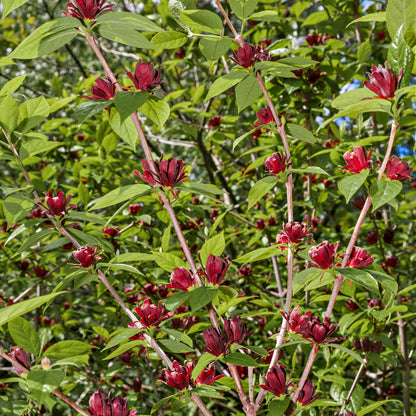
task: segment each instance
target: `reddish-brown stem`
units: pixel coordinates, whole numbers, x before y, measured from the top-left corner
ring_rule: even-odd
[[[347,266],[349,257],[358,237],[360,230],[371,204],[371,196],[369,195],[366,200],[362,210],[355,226],[341,264],[341,268],[345,268]],[[398,125],[396,121],[393,122],[390,135],[384,159],[378,173],[377,182],[382,179],[385,169],[391,154]],[[326,310],[325,317],[330,318],[341,286],[344,280],[340,273],[334,281],[334,287]],[[308,376],[314,360],[317,354],[314,355],[312,350],[308,360],[308,364],[311,360],[311,366],[304,369],[301,379],[306,380]],[[304,385],[300,383],[294,394],[292,400],[292,404],[294,403],[299,394],[300,390]],[[290,416],[294,413],[290,412],[285,415]]]
[[[201,411],[204,416],[212,416],[210,412],[206,407],[202,400],[201,399],[197,394],[191,393],[191,397],[192,399],[197,405]]]
[[[244,411],[247,416],[255,416],[260,405],[251,402],[247,396],[242,385],[240,377],[237,370],[236,366],[228,363],[228,368],[233,378],[236,385],[237,391],[240,399],[243,406]]]
[[[245,46],[244,45],[244,42],[242,36],[238,34],[238,33],[229,18],[227,13],[225,11],[221,4],[220,0],[215,0],[215,3],[223,16],[228,26],[233,34],[235,42],[241,47]]]

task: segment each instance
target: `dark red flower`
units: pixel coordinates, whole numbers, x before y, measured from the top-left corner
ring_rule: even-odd
[[[330,244],[327,240],[318,245],[313,247],[309,250],[309,256],[314,262],[311,267],[316,267],[322,269],[327,269],[332,268],[335,264],[335,257],[336,251],[338,247],[338,242],[335,244]]]
[[[386,36],[386,33],[383,29],[381,30],[377,33],[374,36],[374,40],[377,42],[383,42],[385,40]]]
[[[71,195],[67,198],[62,191],[58,190],[56,197],[53,196],[52,191],[48,191],[48,193],[45,193],[45,203],[47,207],[47,210],[50,215],[57,216],[64,216],[67,212],[67,210],[72,209],[77,207],[72,204],[68,205],[73,195]]]
[[[135,393],[139,393],[141,390],[142,385],[142,381],[139,377],[135,377],[133,381],[133,389]]]
[[[28,217],[33,219],[38,218],[47,218],[46,212],[40,208],[35,208],[29,212]],[[4,232],[7,231],[7,227],[6,230],[4,230]],[[6,225],[7,226],[7,222]]]
[[[111,396],[111,391],[107,396],[104,391],[101,387],[100,389],[91,395],[89,402],[90,407],[86,407],[92,416],[132,416],[137,414],[137,411],[133,410],[128,413],[127,404],[127,399],[121,398],[121,396],[117,396],[112,399]]]
[[[286,393],[287,389],[294,384],[292,382],[286,383],[286,371],[284,366],[280,364],[277,364],[272,367],[264,378],[264,384],[259,387],[270,392],[275,396],[278,397]]]
[[[274,122],[273,116],[271,111],[270,108],[271,107],[267,107],[258,112],[256,112],[256,115],[259,121],[254,123],[254,125],[255,127],[265,125]]]
[[[378,239],[378,235],[377,231],[371,230],[370,230],[367,235],[367,236],[366,240],[369,245],[373,245],[377,243]]]
[[[153,304],[150,298],[146,298],[142,305],[135,308],[135,314],[139,315],[141,324],[145,327],[151,327],[149,326],[157,327],[162,321],[168,317],[165,309],[163,305],[160,300],[157,306]]]
[[[192,362],[187,363],[186,366],[182,366],[175,360],[172,365],[173,366],[172,370],[167,369],[163,369],[163,372],[158,380],[178,390],[183,390],[188,388],[190,382],[191,376],[194,366]]]
[[[353,152],[348,152],[350,151],[345,152],[343,156],[345,161],[347,165],[343,167],[348,170],[352,173],[359,173],[363,170],[368,168],[371,163],[371,159],[372,150],[367,154],[366,150],[363,147],[355,146]]]
[[[358,196],[352,201],[352,205],[357,209],[361,211],[363,209],[366,199],[362,196]]]
[[[48,273],[48,272],[44,267],[40,266],[33,266],[32,269],[36,276],[36,277],[40,278],[44,278]]]
[[[29,373],[30,367],[30,360],[29,353],[22,348],[18,346],[16,347],[11,347],[10,351],[7,355],[17,362],[21,366],[15,366],[13,363],[13,366],[17,374],[20,376],[25,373]]]
[[[210,254],[207,260],[205,270],[205,274],[209,283],[216,285],[220,285],[225,276],[227,270],[230,265],[228,259],[223,260],[221,257],[216,257]]]
[[[248,68],[255,65],[257,58],[257,48],[245,42],[243,47],[239,47],[236,51],[233,51],[233,56],[229,58],[237,64],[245,68]]]
[[[135,86],[136,90],[145,91],[151,91],[157,87],[161,84],[160,73],[154,69],[153,63],[150,64],[143,62],[142,63],[140,58],[137,63],[134,71],[134,75],[130,72],[126,73],[131,80]]]
[[[83,20],[95,20],[104,13],[111,11],[114,4],[104,5],[106,0],[72,0],[66,4],[67,10],[63,12],[66,16],[71,16]]]
[[[219,125],[220,125],[222,117],[220,116],[216,116],[214,117],[209,119],[208,121],[208,125],[210,128],[210,129],[215,127]]]
[[[313,386],[312,382],[309,380],[307,380],[304,385],[298,396],[297,401],[299,404],[300,402],[302,406],[305,406],[314,402],[319,396],[318,394],[315,394],[316,388],[316,386]]]
[[[256,46],[256,60],[260,62],[267,61],[271,60],[270,59],[270,55],[269,52],[264,45],[261,44]]]
[[[102,229],[103,233],[111,237],[114,237],[120,233],[119,228],[107,227]]]
[[[306,36],[305,39],[310,47],[311,46],[323,45],[327,39],[333,38],[332,34],[331,36],[330,36],[325,33],[324,35],[315,33],[313,33]]]
[[[248,333],[248,332],[243,322],[240,317],[233,316],[231,319],[224,319],[224,328],[227,340],[227,346],[234,344],[241,344],[244,340]]]
[[[275,153],[266,159],[265,158],[264,164],[270,173],[277,175],[282,172],[286,169],[286,158],[285,153],[281,152],[279,153]]]
[[[383,237],[383,241],[388,244],[392,243],[394,239],[394,231],[389,229],[386,229],[384,232]]]
[[[388,179],[394,180],[403,181],[407,179],[412,180],[411,175],[414,168],[406,162],[402,160],[396,156],[392,156],[387,163],[385,172]]]
[[[398,263],[398,258],[392,254],[386,257],[386,266],[390,268],[396,267]]]
[[[133,204],[129,205],[129,213],[132,215],[137,215],[141,209],[142,208],[140,204]]]
[[[257,219],[256,222],[256,229],[260,230],[264,229],[266,225],[266,221],[263,219]]]
[[[147,160],[142,160],[143,174],[136,170],[133,172],[138,176],[152,186],[173,187],[179,183],[186,181],[188,178],[187,174],[184,168],[182,160],[171,158],[167,160],[154,161],[154,172]]]
[[[392,72],[386,61],[385,63],[385,68],[381,65],[378,66],[372,65],[371,72],[372,73],[366,72],[370,79],[370,81],[365,81],[364,85],[372,91],[377,94],[378,98],[387,99],[394,98],[394,94],[396,90],[399,86],[403,73],[403,69],[400,69],[399,75],[398,77],[396,71]]]
[[[369,309],[370,308],[374,308],[378,307],[378,308],[382,309],[382,301],[381,299],[377,299],[373,298],[373,299],[370,300],[369,298],[367,301]]]
[[[288,223],[284,226],[282,231],[277,235],[276,242],[278,244],[283,244],[287,245],[291,243],[295,244],[299,244],[308,234],[308,229],[306,224],[301,223],[297,222]]]
[[[213,355],[218,357],[222,355],[226,354],[227,350],[226,347],[226,343],[223,334],[215,328],[208,328],[201,334],[204,338],[205,342],[205,351]]]
[[[75,260],[79,262],[82,267],[88,268],[92,266],[97,262],[95,261],[102,259],[102,257],[101,256],[96,254],[97,252],[97,247],[98,246],[94,245],[94,250],[90,245],[86,245],[72,252],[72,255]]]
[[[346,303],[346,306],[352,311],[354,311],[358,309],[358,305],[353,301],[352,300],[348,300]]]
[[[95,80],[96,85],[92,86],[90,91],[93,97],[83,96],[81,97],[91,100],[110,100],[115,97],[116,90],[115,85],[109,78],[103,79],[104,78],[99,78]]]
[[[215,368],[213,364],[211,363],[202,371],[200,375],[196,378],[195,383],[198,384],[210,385],[211,384],[218,379],[219,379],[225,376],[221,375],[215,376]]]
[[[167,285],[167,288],[180,289],[178,290],[188,291],[188,288],[194,286],[194,279],[190,271],[183,267],[173,269],[170,280],[171,283]]]
[[[366,250],[358,247],[353,247],[353,248],[350,255],[348,260],[347,267],[350,267],[359,269],[367,267],[373,263],[373,259],[368,253]]]

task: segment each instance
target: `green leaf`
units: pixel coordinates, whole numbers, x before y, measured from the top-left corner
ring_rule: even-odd
[[[19,150],[20,159],[24,159],[30,156],[33,156],[38,154],[47,152],[55,148],[63,145],[63,143],[54,141],[48,141],[46,135],[45,138],[36,138],[28,140],[24,140]]]
[[[4,307],[0,310],[0,327],[5,324],[41,306],[47,302],[66,292],[57,292],[57,293],[41,296],[32,299],[26,300],[10,306]]]
[[[324,272],[322,270],[312,267],[305,269],[295,274],[293,281],[293,294],[294,294],[298,293],[300,289],[301,289],[309,283],[309,282],[322,279],[323,275]]]
[[[132,29],[141,31],[150,32],[163,32],[165,31],[151,20],[144,16],[139,14],[128,12],[112,12],[110,13],[106,13],[97,18],[96,22],[94,27],[99,27],[104,24],[107,25],[122,27],[128,27]]]
[[[290,123],[287,126],[291,136],[296,139],[298,139],[304,142],[308,143],[312,143],[312,144],[317,142],[317,140],[313,134],[308,130],[302,126]]]
[[[280,17],[277,11],[273,10],[265,10],[263,11],[257,12],[253,14],[249,17],[249,20],[261,21],[270,22],[280,22]]]
[[[269,409],[269,413],[266,415],[268,416],[283,416],[285,411],[286,411],[290,402],[290,397],[286,397],[282,399],[277,399],[270,401],[268,411]]]
[[[190,181],[181,184],[175,187],[175,189],[181,189],[187,192],[191,192],[193,193],[206,195],[210,197],[212,197],[218,195],[223,195],[225,192],[216,186],[211,184],[198,183]]]
[[[136,128],[132,119],[128,118],[121,122],[120,114],[116,111],[111,111],[110,124],[113,130],[122,140],[128,144],[130,149],[135,153],[137,141],[139,136]]]
[[[325,127],[330,123],[336,119],[343,117],[349,117],[356,118],[360,114],[368,112],[382,112],[390,114],[391,112],[391,105],[390,101],[386,99],[381,99],[375,98],[373,99],[369,99],[352,104],[347,106],[341,111],[327,120],[319,126],[318,131]]]
[[[20,105],[19,109],[18,124],[19,129],[24,133],[33,128],[36,127],[49,116],[50,112],[50,107],[44,96],[40,96],[40,97],[26,101]]]
[[[112,103],[112,101],[104,100],[89,100],[82,103],[77,106],[75,110],[75,115],[77,119],[80,124],[95,114],[101,112],[105,107],[109,107]]]
[[[211,86],[205,100],[206,101],[220,94],[229,89],[243,80],[249,75],[246,71],[242,71],[236,70],[238,71],[233,71],[215,80]]]
[[[338,96],[333,100],[331,104],[333,108],[339,109],[343,109],[349,106],[349,105],[358,103],[365,99],[375,98],[376,94],[368,88],[358,88],[356,89],[350,90]]]
[[[170,273],[172,272],[174,268],[185,267],[185,262],[179,257],[171,253],[153,252],[152,255],[153,259],[158,265],[160,267],[166,271]]]
[[[3,212],[6,218],[7,224],[13,224],[19,221],[28,214],[33,207],[34,203],[21,196],[18,194],[13,194],[8,196],[4,201],[3,208]]]
[[[8,323],[8,329],[11,336],[15,344],[21,347],[25,350],[36,356],[38,355],[41,346],[40,339],[35,329],[32,324],[28,321],[21,317],[19,317],[9,322]]]
[[[109,40],[133,47],[140,49],[144,48],[149,49],[155,49],[156,47],[145,37],[136,30],[129,27],[122,26],[118,25],[114,25],[111,23],[104,24],[104,23],[99,26],[98,30],[100,35],[105,38]]]
[[[366,271],[361,269],[349,268],[342,269],[338,267],[335,270],[346,278],[366,288],[373,293],[378,293],[378,285],[377,280]]]
[[[262,92],[260,87],[255,76],[249,75],[237,85],[235,90],[236,96],[236,100],[238,112],[244,111],[243,110],[253,104],[255,100],[261,96]]]
[[[21,85],[27,76],[27,74],[26,74],[14,78],[4,84],[0,91],[0,97],[16,91]]]
[[[373,403],[363,408],[359,411],[358,410],[357,416],[365,416],[365,415],[370,413],[374,414],[373,411],[378,408],[378,407],[383,406],[387,403],[391,403],[394,402],[398,404],[402,407],[403,407],[403,403],[399,400],[382,400]]]
[[[5,247],[7,245],[9,241],[11,241],[24,231],[26,230],[26,228],[25,224],[22,224],[9,235],[11,236],[9,236],[4,244]]]
[[[408,86],[412,72],[415,55],[413,53],[410,47],[407,43],[404,38],[404,25],[402,25],[394,37],[392,41],[388,50],[388,63],[391,68],[399,75],[400,70],[403,69],[403,76],[400,85],[403,87]]]
[[[347,204],[355,194],[361,187],[365,182],[369,174],[369,170],[365,169],[358,174],[349,175],[341,179],[338,183],[338,188],[340,192],[346,199]]]
[[[163,398],[154,404],[151,411],[151,415],[155,414],[158,410],[158,409],[164,405],[169,402],[173,402],[173,399],[179,395],[179,392],[176,393],[176,394],[169,396]]]
[[[402,182],[395,180],[382,180],[373,183],[370,188],[370,192],[372,200],[373,212],[380,207],[392,201],[402,190]]]
[[[265,61],[261,62],[257,62],[255,65],[255,70],[262,70],[265,74],[269,73],[279,77],[288,78],[296,78],[296,75],[292,71],[299,68],[296,66],[282,63],[279,61],[277,62],[273,61]]]
[[[79,21],[72,17],[62,17],[48,22],[39,27],[13,50],[9,57],[13,59],[34,59],[50,53],[63,46],[77,36],[79,32],[74,28],[79,25]]]
[[[93,346],[84,342],[73,340],[64,340],[56,343],[47,348],[43,355],[45,357],[51,358],[62,359],[82,355],[89,354]]]
[[[250,263],[255,261],[259,261],[265,259],[281,254],[281,249],[277,246],[271,246],[269,247],[261,248],[250,252],[238,257],[238,258],[234,259],[234,262],[246,264],[246,263]]]
[[[39,231],[37,231],[31,234],[23,243],[20,247],[19,246],[18,252],[22,252],[33,246],[47,237],[55,234],[57,230],[51,229],[42,229]]]
[[[229,310],[237,305],[250,299],[254,297],[255,296],[245,296],[241,297],[235,297],[228,301],[221,303],[217,308],[218,315],[222,315]]]
[[[47,101],[50,107],[50,113],[53,113],[59,110],[64,107],[76,98],[76,96],[69,96],[71,97],[61,98],[48,98]]]
[[[370,42],[367,38],[367,40],[363,42],[359,45],[357,54],[358,60],[359,63],[364,65],[371,61],[372,51],[372,47]]]
[[[278,61],[279,64],[284,64],[289,66],[293,66],[297,68],[307,68],[315,65],[319,63],[319,61],[318,61],[303,57],[286,57],[288,58],[283,58]]]
[[[205,264],[210,254],[212,254],[215,256],[220,256],[223,252],[225,248],[224,232],[222,232],[217,234],[205,242],[201,248],[200,253],[201,264]]]
[[[111,191],[102,197],[94,201],[94,203],[90,209],[91,210],[101,209],[127,201],[139,197],[147,192],[152,188],[148,185],[142,184],[132,184],[134,185],[129,185],[118,188]]]
[[[366,273],[367,272],[375,279],[386,289],[390,291],[394,294],[396,294],[398,290],[398,285],[395,279],[391,276],[381,271],[370,269],[366,269]]]
[[[376,13],[371,13],[363,16],[354,20],[347,25],[347,28],[351,25],[358,22],[382,22],[386,21],[386,12],[378,12]]]
[[[261,199],[275,186],[277,185],[277,180],[276,176],[267,176],[256,183],[250,190],[248,196],[248,206],[247,210],[249,210]]]
[[[198,361],[195,367],[192,372],[192,376],[190,377],[195,380],[208,365],[212,362],[217,360],[217,357],[213,355],[208,353],[205,353],[200,356]]]
[[[308,166],[308,167],[293,169],[289,169],[285,172],[288,173],[295,173],[302,174],[302,175],[311,173],[312,174],[317,174],[329,176],[329,175],[326,171],[319,167],[315,166]]]
[[[56,370],[50,369],[46,371],[44,370],[35,370],[30,371],[27,377],[28,385],[31,391],[31,395],[34,399],[40,403],[44,403],[46,404],[50,394],[60,386],[63,381],[65,377],[65,373],[61,370]]]
[[[190,293],[191,292],[185,291],[179,291],[179,292],[169,296],[166,298],[164,303],[166,308],[170,311],[173,311],[183,303],[186,302],[189,297]]]
[[[328,20],[328,15],[326,11],[322,10],[323,11],[319,11],[312,13],[306,17],[301,26],[303,27],[306,26],[312,26],[317,25],[317,24]]]
[[[187,26],[196,31],[202,31],[219,35],[221,35],[222,29],[222,22],[219,16],[211,11],[205,10],[183,10],[180,15],[180,20]]]
[[[338,403],[340,404],[344,403],[352,384],[352,380],[348,380],[345,386],[335,383],[332,384],[330,390],[331,397]],[[365,395],[362,387],[358,384],[356,384],[350,398],[349,404],[353,409],[354,413],[357,413],[362,407],[364,400]]]
[[[190,292],[189,300],[192,311],[196,311],[202,308],[208,304],[214,299],[217,294],[218,290],[217,288],[206,287],[202,286]]]
[[[160,130],[161,130],[163,126],[169,117],[170,113],[170,108],[168,103],[162,100],[156,99],[152,97],[146,101],[140,108],[141,112],[157,125]]]
[[[208,36],[201,39],[199,43],[199,46],[204,56],[209,60],[216,60],[220,58],[227,53],[230,48],[232,43],[232,39],[228,38],[224,38],[208,37]]]
[[[18,106],[16,101],[9,92],[4,99],[0,103],[0,124],[2,128],[6,131],[6,133],[10,135],[15,128],[17,124],[18,112]]]
[[[138,110],[141,105],[145,103],[149,95],[149,93],[145,91],[134,92],[128,91],[121,91],[123,92],[118,92],[114,98],[114,104],[121,117],[121,122],[122,122],[133,113]]]
[[[161,346],[163,350],[172,353],[187,353],[192,352],[195,350],[193,348],[177,340],[166,339],[162,339],[157,341]]]
[[[345,352],[351,356],[361,364],[365,364],[365,363],[362,357],[357,353],[356,352],[349,349],[342,345],[338,344],[326,344],[330,347],[334,347],[332,348],[338,349]]]
[[[255,9],[258,3],[258,0],[230,0],[230,6],[232,10],[237,17],[242,20],[247,19],[252,13]]]
[[[26,3],[29,0],[2,0],[3,10],[3,20],[8,15],[14,10]]]
[[[129,329],[124,329],[120,331],[110,339],[105,348],[101,350],[104,351],[113,347],[120,344],[122,342],[137,334],[142,331],[138,328],[127,328]]]
[[[157,48],[164,49],[175,49],[179,48],[187,43],[188,37],[185,33],[174,31],[170,31],[165,33],[158,33],[151,39],[151,43]]]
[[[222,359],[223,362],[235,365],[247,367],[257,367],[259,364],[249,355],[237,352],[234,352],[229,354]]]
[[[391,39],[394,39],[401,26],[404,25],[404,33],[406,33],[406,29],[412,26],[416,20],[416,8],[413,0],[388,0],[386,8],[386,18],[387,28]]]
[[[130,341],[122,345],[121,345],[110,354],[103,359],[104,360],[109,360],[119,356],[120,355],[125,352],[139,345],[143,345],[145,341],[137,340],[133,340],[135,341]]]

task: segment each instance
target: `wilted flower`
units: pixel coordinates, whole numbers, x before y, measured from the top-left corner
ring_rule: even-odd
[[[142,63],[140,58],[137,63],[134,71],[134,75],[129,72],[127,74],[135,86],[136,90],[145,91],[151,91],[157,87],[161,84],[160,73],[154,69],[153,63],[150,64],[143,62]]]
[[[136,170],[133,172],[138,176],[152,186],[156,186],[156,185],[170,188],[188,179],[187,173],[185,172],[182,160],[179,160],[172,158],[167,160],[153,161],[154,168],[154,172],[147,160],[142,160],[143,174]]]
[[[224,375],[221,375],[215,376],[215,368],[213,364],[211,363],[202,371],[200,375],[196,378],[195,383],[198,384],[210,385],[211,384],[218,379],[224,377]]]
[[[282,231],[277,235],[276,242],[278,244],[283,244],[287,245],[291,243],[295,244],[299,244],[308,234],[308,230],[307,225],[302,223],[296,222],[291,222],[293,223],[288,223],[284,226]]]
[[[100,389],[91,395],[89,402],[90,407],[86,407],[92,416],[135,416],[138,412],[135,410],[133,410],[128,413],[127,404],[127,399],[121,398],[121,396],[116,396],[113,400],[111,397],[111,391],[107,396],[104,391],[101,387]]]
[[[363,170],[367,168],[371,163],[371,159],[372,150],[367,154],[366,150],[363,147],[355,146],[353,152],[348,152],[350,151],[345,152],[343,156],[345,161],[347,165],[343,167],[348,170],[352,173],[359,173]]]
[[[309,380],[307,380],[304,385],[298,396],[297,401],[298,402],[302,404],[302,406],[305,406],[314,402],[319,396],[317,393],[315,396],[316,386],[313,386],[312,382]]]
[[[73,195],[71,195],[67,198],[62,191],[58,190],[56,196],[53,196],[52,191],[48,191],[48,193],[45,193],[45,203],[47,207],[47,211],[50,215],[59,216],[64,216],[67,212],[68,208],[69,209],[77,208],[75,207],[77,206],[72,204],[68,205]]]
[[[99,78],[95,80],[96,85],[92,86],[90,92],[91,90],[92,97],[84,96],[82,97],[90,100],[110,100],[115,97],[116,89],[115,85],[109,78],[103,79],[104,78]]]
[[[190,271],[183,267],[173,269],[170,280],[171,283],[167,285],[167,288],[180,289],[178,290],[188,291],[188,288],[194,286],[194,279]]]
[[[72,255],[75,260],[79,262],[82,267],[88,268],[94,265],[96,261],[102,259],[101,255],[96,255],[97,251],[97,245],[94,245],[94,250],[90,245],[86,245],[72,252]]]
[[[347,267],[350,267],[359,269],[367,267],[373,263],[373,259],[368,253],[366,250],[355,246],[352,250],[348,260]]]
[[[291,383],[286,383],[286,371],[284,366],[280,364],[277,364],[272,367],[264,378],[264,384],[260,386],[265,390],[270,392],[277,397],[278,397],[286,393],[287,388],[293,385],[292,381]]]
[[[335,264],[335,257],[336,251],[338,247],[338,242],[335,244],[331,244],[327,241],[325,241],[313,247],[309,251],[309,257],[315,262],[310,266],[315,267],[322,269],[327,269],[332,268]]]
[[[173,366],[172,370],[167,369],[163,369],[163,372],[159,379],[159,380],[168,385],[178,390],[183,390],[188,388],[191,376],[194,366],[192,362],[187,363],[186,366],[182,366],[175,360],[172,365]]]
[[[387,99],[394,98],[394,94],[396,90],[399,86],[403,73],[403,69],[401,69],[398,77],[396,71],[392,72],[386,61],[385,63],[385,68],[381,65],[378,66],[372,65],[371,72],[372,73],[366,72],[370,79],[370,81],[365,81],[364,85],[372,91],[377,94],[378,98]]]
[[[205,342],[205,351],[209,353],[218,357],[227,353],[225,340],[223,334],[215,328],[208,328],[201,334],[204,338]]]
[[[406,162],[402,160],[396,156],[392,156],[387,163],[385,172],[388,179],[394,180],[403,181],[407,179],[411,180],[411,175],[414,168]]]
[[[244,67],[244,68],[248,68],[252,66],[256,63],[257,53],[256,47],[253,46],[245,42],[243,47],[239,47],[236,51],[233,51],[233,56],[229,58],[237,64]]]
[[[265,167],[269,170],[270,173],[277,175],[282,172],[286,169],[286,157],[283,152],[279,152],[281,153],[275,153],[266,159],[265,159],[264,163]]]
[[[159,300],[158,306],[153,304],[150,298],[146,298],[142,305],[135,308],[135,314],[139,315],[141,324],[146,327],[151,327],[149,326],[157,327],[163,320],[167,318],[167,314],[163,304]]]
[[[243,322],[240,317],[233,316],[231,319],[224,319],[224,328],[227,339],[227,346],[233,344],[241,344],[244,340],[248,333],[248,332]]]
[[[220,257],[215,257],[214,255],[210,254],[208,258],[206,263],[205,272],[208,282],[216,285],[220,285],[225,276],[225,275],[230,264],[227,259],[224,260]]]
[[[72,0],[66,4],[67,10],[63,12],[66,16],[71,16],[83,20],[95,20],[104,13],[112,10],[114,4],[104,5],[106,0]]]
[[[29,353],[22,348],[18,346],[16,347],[11,347],[10,351],[8,354],[9,357],[16,361],[16,362],[21,365],[17,366],[16,367],[13,363],[13,366],[17,374],[20,376],[25,373],[29,373],[30,367],[30,362]]]

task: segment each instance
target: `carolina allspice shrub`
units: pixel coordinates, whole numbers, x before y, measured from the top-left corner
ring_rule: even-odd
[[[338,1],[213,1],[108,2],[101,0],[49,2],[2,1],[0,114],[2,216],[0,310],[1,350],[0,411],[1,415],[92,415],[96,416],[179,415],[312,415],[411,415],[415,399],[416,371],[411,359],[414,343],[415,207],[414,145],[415,135],[415,32],[412,0],[378,2]]]

